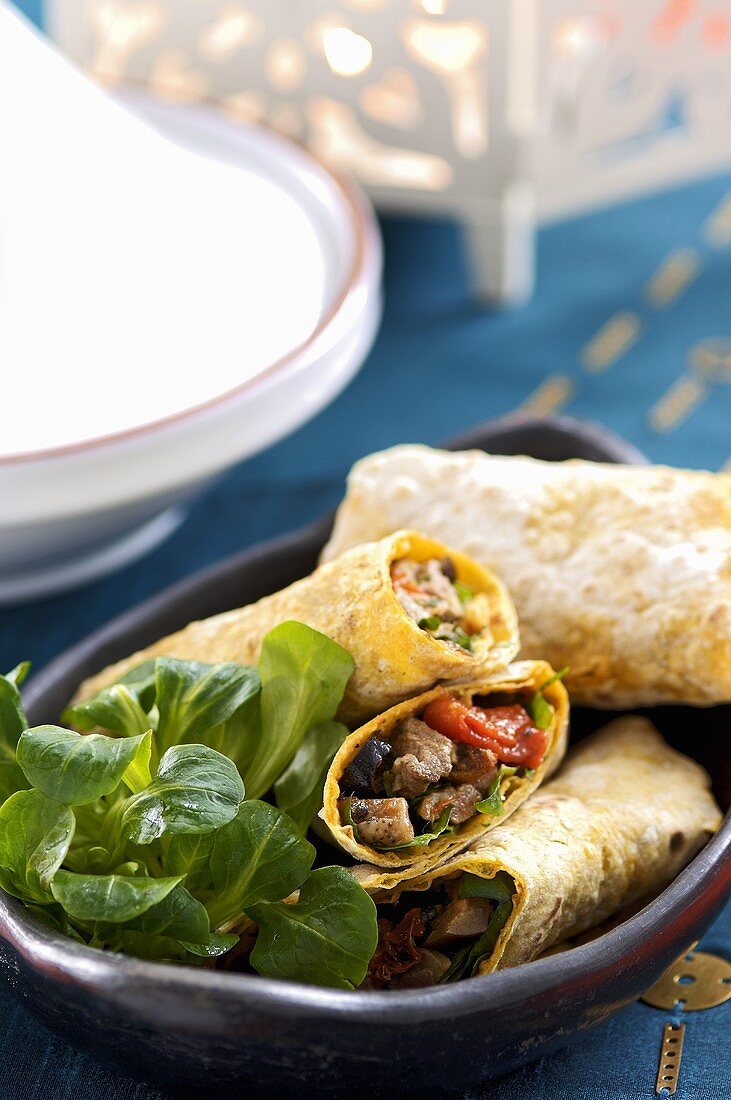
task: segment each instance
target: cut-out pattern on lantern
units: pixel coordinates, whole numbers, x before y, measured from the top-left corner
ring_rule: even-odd
[[[48,0],[52,30],[62,46],[105,81],[146,83],[156,94],[179,100],[212,99],[239,118],[271,124],[310,144],[317,153],[355,172],[382,208],[451,213],[466,225],[478,292],[493,299],[518,300],[530,292],[533,276],[533,240],[536,223],[731,164],[731,0],[489,0],[262,0],[215,0],[184,4],[177,0]]]

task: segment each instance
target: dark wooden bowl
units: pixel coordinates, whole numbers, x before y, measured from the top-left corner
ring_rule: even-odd
[[[244,975],[203,971],[102,954],[59,936],[36,922],[19,902],[0,893],[0,964],[19,997],[34,1013],[73,1044],[88,1049],[126,1071],[164,1084],[211,1089],[235,1082],[270,1096],[404,1095],[427,1088],[454,1089],[501,1074],[564,1044],[638,998],[676,957],[704,933],[731,893],[731,816],[721,830],[662,895],[625,923],[591,943],[528,965],[443,988],[395,993],[345,993]],[[119,618],[58,658],[30,682],[26,700],[31,723],[53,722],[80,681],[107,664],[196,618],[249,602],[310,572],[330,528],[330,518],[239,555],[184,581]],[[633,447],[600,428],[564,419],[514,419],[480,426],[451,445],[556,459],[572,457],[635,463],[646,461]],[[669,706],[647,712],[671,743],[701,760],[713,776],[718,799],[727,810],[731,793],[731,707],[703,711]],[[607,713],[578,710],[572,721],[572,738],[606,722]]]

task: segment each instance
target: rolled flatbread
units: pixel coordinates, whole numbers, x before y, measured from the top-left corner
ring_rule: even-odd
[[[570,666],[566,684],[573,702],[614,709],[673,702],[707,705],[731,700],[731,476],[653,466],[636,468],[580,461],[549,463],[522,457],[490,456],[478,451],[451,453],[409,444],[369,456],[354,466],[323,560],[330,560],[347,548],[416,521],[425,534],[445,540],[496,571],[507,584],[519,612],[523,657],[547,659],[556,667]]]
[[[334,758],[325,781],[321,816],[337,844],[357,859],[386,868],[428,870],[504,822],[559,765],[567,748],[569,705],[566,689],[546,662],[518,662],[477,682],[440,687],[394,706],[353,733],[343,743]],[[451,725],[455,704],[457,714],[471,711],[476,738]],[[524,728],[511,749],[510,728],[516,729]]]
[[[349,651],[356,664],[338,716],[351,726],[441,682],[473,678],[509,664],[520,646],[515,608],[503,583],[491,572],[442,544],[411,531],[400,531],[377,542],[359,546],[292,585],[249,606],[198,621],[111,666],[84,683],[76,698],[84,699],[112,683],[140,661],[161,655],[210,663],[229,662],[256,664],[264,636],[274,627],[287,620],[297,620],[329,636]]]
[[[358,881],[375,897],[381,915],[395,902],[404,911],[413,905],[429,911],[448,888],[451,895],[480,896],[480,881],[503,886],[501,924],[480,948],[476,937],[471,943],[457,940],[462,955],[460,978],[530,962],[556,945],[600,925],[621,910],[662,890],[702,847],[721,822],[721,814],[711,794],[709,777],[697,763],[670,748],[647,719],[630,715],[616,720],[572,750],[558,774],[499,828],[482,836],[467,850],[423,874],[382,870],[364,865],[353,868]],[[457,912],[453,919],[467,920],[470,912]],[[436,950],[441,954],[446,946],[436,936]],[[449,973],[443,961],[442,979]]]

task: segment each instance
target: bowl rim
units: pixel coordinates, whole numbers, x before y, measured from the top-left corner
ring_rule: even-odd
[[[120,430],[56,446],[0,456],[0,468],[83,453],[150,434],[159,429],[174,426],[234,401],[292,367],[313,347],[317,345],[342,316],[347,316],[350,304],[368,289],[373,272],[378,269],[381,250],[380,239],[374,213],[359,185],[346,173],[334,168],[299,142],[266,126],[234,121],[227,118],[232,125],[255,132],[260,140],[273,147],[283,147],[289,154],[316,171],[320,179],[324,177],[340,198],[353,231],[353,259],[339,291],[308,337],[254,376],[212,397],[181,410]],[[226,120],[225,113],[211,101],[184,105],[201,113],[210,113],[217,121]],[[141,89],[130,83],[129,90],[140,104],[153,97],[139,95]],[[107,89],[111,94],[116,91],[123,106],[125,88]]]

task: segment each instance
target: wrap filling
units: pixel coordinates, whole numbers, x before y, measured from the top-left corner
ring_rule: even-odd
[[[339,784],[341,822],[352,827],[357,840],[378,850],[423,845],[465,823],[479,813],[495,816],[502,814],[505,794],[513,780],[521,779],[541,764],[548,750],[553,712],[540,690],[529,696],[475,696],[469,705],[446,692],[429,703],[421,714],[407,717],[384,739],[376,732],[344,771]]]
[[[426,891],[403,892],[393,904],[378,904],[378,945],[369,965],[368,973],[361,988],[378,989],[420,988],[470,977],[477,973],[480,962],[493,953],[500,934],[512,912],[516,886],[508,872],[500,871],[490,880],[468,873],[461,873],[449,879],[443,879]]]
[[[475,594],[473,590],[457,578],[455,564],[449,556],[440,559],[432,558],[418,562],[409,558],[401,558],[392,563],[390,572],[395,593],[406,613],[424,630],[437,640],[447,642],[471,652],[474,638],[489,629],[490,609],[487,597],[484,593]]]

